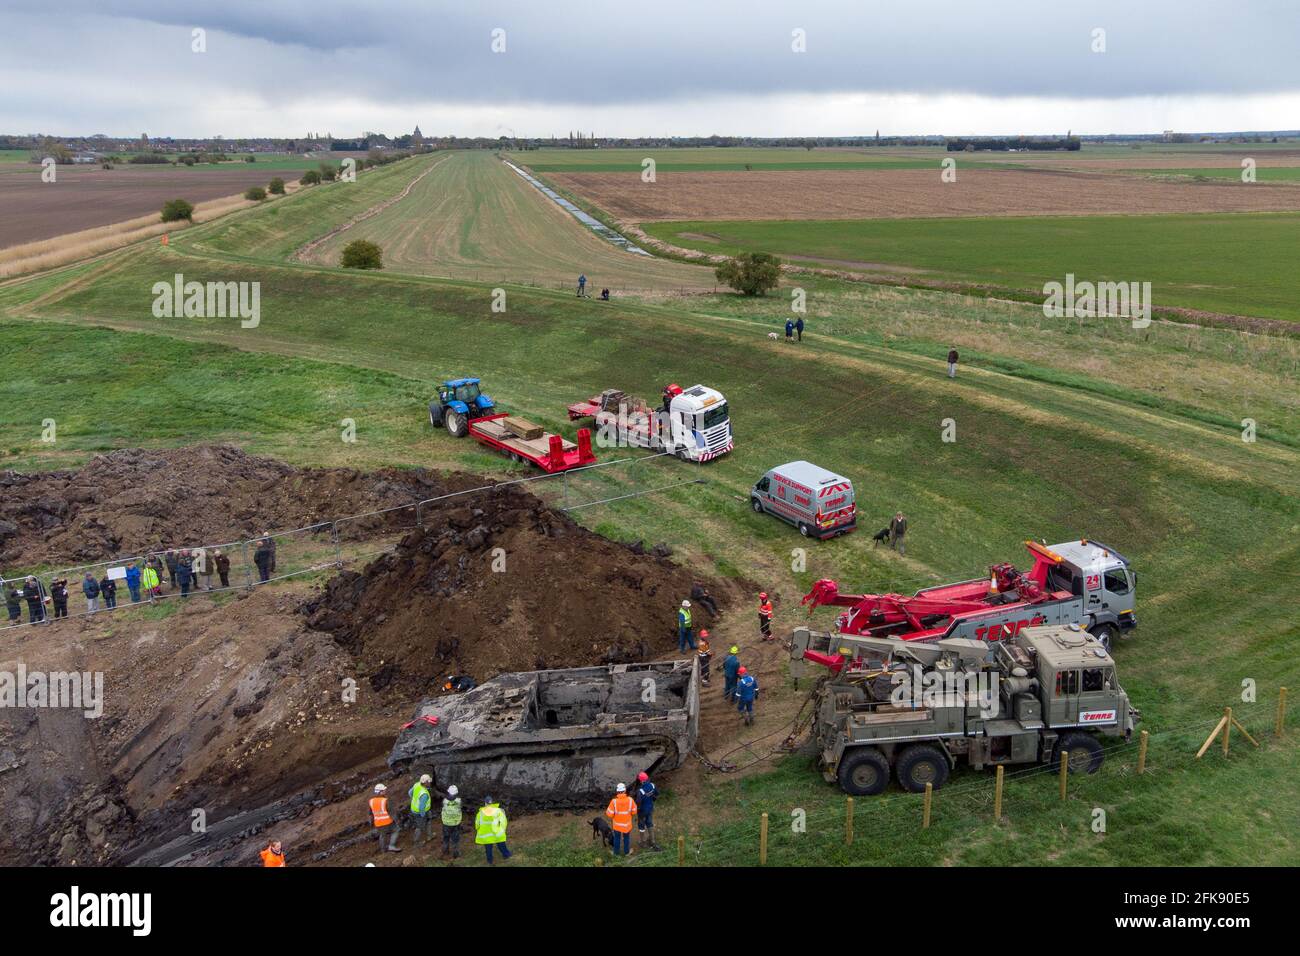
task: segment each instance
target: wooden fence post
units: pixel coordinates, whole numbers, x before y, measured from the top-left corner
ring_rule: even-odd
[[[685,839],[684,835],[679,835],[677,843],[678,855],[678,866],[684,866],[685,860]]]
[[[760,837],[760,865],[765,865],[767,861],[768,831],[769,815],[765,812],[761,814]]]
[[[1004,765],[998,764],[996,768],[995,783],[994,808],[994,815],[995,823],[1000,823],[1002,812],[1002,803],[1004,779]]]
[[[1281,687],[1279,693],[1277,712],[1275,722],[1275,736],[1282,737],[1284,730],[1284,722],[1286,706],[1286,700],[1288,691],[1286,687]]]
[[[1149,735],[1148,731],[1142,730],[1140,736],[1139,749],[1136,773],[1140,775],[1144,773],[1148,747]]]
[[[1224,725],[1222,747],[1222,752],[1226,758],[1229,754],[1229,745],[1231,726],[1233,720],[1231,707],[1225,707],[1223,721]]]
[[[933,783],[927,782],[925,786],[924,797],[923,820],[923,829],[929,828],[930,824],[933,792]]]
[[[854,837],[854,800],[852,796],[846,797],[846,832],[845,837],[846,845],[852,845]]]
[[[1059,780],[1059,794],[1060,800],[1065,801],[1067,796],[1068,763],[1069,751],[1062,751],[1060,757]]]

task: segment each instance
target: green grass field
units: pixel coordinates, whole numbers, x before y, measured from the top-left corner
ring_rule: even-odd
[[[1241,168],[1202,168],[1173,168],[1125,170],[1127,172],[1150,176],[1199,179],[1232,180],[1240,179],[1242,172]],[[1283,182],[1300,180],[1300,166],[1257,166],[1255,171],[1257,182]]]
[[[1026,290],[1040,290],[1046,281],[1064,281],[1068,271],[1081,281],[1151,281],[1154,304],[1277,319],[1300,320],[1293,265],[1300,255],[1300,213],[1262,213],[1254,214],[975,218],[904,220],[665,222],[644,224],[647,233],[678,246],[723,254],[753,251],[808,257],[842,268],[872,270],[909,269],[926,278]]]
[[[699,147],[694,148],[598,149],[546,149],[505,152],[508,158],[537,172],[641,172],[646,158],[654,159],[657,172],[702,172],[759,170],[772,171],[853,169],[919,169],[937,167],[946,152],[942,147],[921,147],[902,149],[852,148],[836,149]],[[988,165],[977,161],[966,164],[972,166]]]
[[[961,770],[936,802],[936,826],[920,835],[916,800],[893,792],[886,800],[858,800],[858,843],[843,848],[842,797],[797,754],[750,775],[709,777],[692,800],[670,794],[661,811],[660,838],[697,831],[700,863],[752,863],[760,811],[774,818],[774,863],[1245,864],[1293,862],[1300,828],[1300,750],[1290,740],[1193,763],[1189,756],[1229,703],[1253,730],[1268,724],[1278,685],[1298,686],[1300,633],[1291,614],[1300,562],[1300,413],[1294,343],[1158,322],[1144,334],[1110,322],[1050,322],[1033,307],[946,294],[809,281],[810,333],[800,347],[765,339],[790,314],[788,289],[756,301],[726,294],[575,302],[573,295],[508,284],[509,309],[493,314],[491,284],[387,272],[362,274],[286,261],[290,251],[404,187],[423,168],[419,160],[184,231],[166,249],[151,244],[0,288],[4,394],[0,439],[6,467],[66,466],[101,448],[231,439],[299,463],[424,464],[511,475],[511,465],[427,427],[424,404],[433,382],[451,374],[479,374],[502,406],[566,430],[564,404],[608,385],[653,395],[666,380],[715,384],[730,400],[738,448],[701,470],[666,461],[643,474],[573,485],[574,497],[699,477],[707,482],[577,512],[579,519],[612,536],[670,542],[681,560],[760,581],[778,596],[778,625],[803,621],[797,599],[816,578],[830,576],[857,590],[903,590],[980,573],[993,561],[1022,559],[1024,538],[1098,537],[1128,553],[1140,573],[1139,632],[1117,649],[1121,677],[1153,736],[1150,776],[1136,778],[1126,749],[1060,804],[1048,774],[1012,778],[1007,826],[987,824],[988,775]],[[854,478],[863,528],[903,507],[912,519],[907,558],[871,548],[868,533],[810,547],[806,571],[791,572],[791,549],[805,543],[789,527],[750,513],[745,492],[766,467],[804,457]],[[188,279],[261,282],[263,317],[255,330],[224,319],[154,319],[150,286],[179,272]],[[593,855],[581,833],[528,849],[533,863],[584,863]],[[792,713],[802,695],[777,673],[764,673],[764,708]],[[472,232],[484,195],[464,191],[456,217]],[[546,239],[559,247],[576,241],[577,224],[556,216]],[[957,381],[946,379],[941,358],[952,343],[964,351]],[[797,807],[809,815],[807,840],[782,825]],[[58,445],[40,444],[40,421],[59,420]],[[357,420],[357,445],[338,440],[342,417]],[[1259,703],[1240,703],[1242,680],[1258,682]],[[1258,441],[1241,441],[1241,418],[1258,419]],[[779,734],[783,722],[761,716],[755,735]],[[1107,834],[1090,829],[1094,807],[1108,811]],[[955,420],[958,441],[942,442],[943,420]]]

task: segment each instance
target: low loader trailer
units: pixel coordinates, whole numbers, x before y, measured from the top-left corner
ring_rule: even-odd
[[[1095,636],[1077,625],[1030,626],[997,643],[957,638],[922,644],[895,638],[820,634],[798,627],[791,638],[792,674],[802,675],[811,649],[832,640],[865,666],[831,674],[816,689],[813,731],[823,777],[853,796],[881,794],[893,775],[902,789],[915,793],[942,787],[960,762],[977,769],[1000,764],[1059,765],[1063,753],[1071,773],[1095,773],[1103,763],[1102,737],[1130,738],[1140,715],[1117,680],[1116,664]]]
[[[995,642],[1012,636],[1025,627],[1055,624],[1079,624],[1095,636],[1108,653],[1118,634],[1135,627],[1136,574],[1125,557],[1104,543],[1084,539],[1049,546],[1032,541],[1024,542],[1034,559],[1031,570],[1022,574],[1010,563],[993,564],[984,578],[921,589],[914,594],[840,594],[835,580],[819,579],[801,601],[810,611],[821,605],[844,607],[834,626],[838,634],[899,638],[906,641],[928,642],[958,638]],[[833,642],[821,651],[820,663],[836,671],[853,663],[835,650]]]
[[[579,429],[576,444],[563,439],[560,435],[545,432],[542,428],[516,416],[505,414],[495,414],[471,420],[468,425],[468,434],[482,444],[500,451],[516,462],[528,462],[549,473],[560,472],[592,464],[596,461],[592,448],[590,431],[585,428]]]
[[[665,387],[660,404],[652,406],[643,400],[616,389],[608,389],[586,400],[574,403],[567,407],[570,420],[593,419],[598,431],[598,442],[603,445],[638,447],[673,454],[684,461],[705,462],[730,452],[734,446],[727,402],[722,393],[701,384],[685,389],[672,383]]]

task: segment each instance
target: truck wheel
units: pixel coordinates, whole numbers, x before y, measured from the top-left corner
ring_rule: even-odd
[[[448,409],[445,413],[444,418],[446,428],[448,433],[454,437],[463,437],[467,432],[467,420],[466,416],[452,409]]]
[[[1064,750],[1069,752],[1068,761],[1070,773],[1096,773],[1100,768],[1104,759],[1103,749],[1099,741],[1093,736],[1078,732],[1070,732],[1059,738],[1053,753],[1053,767],[1059,767],[1060,755]]]
[[[916,744],[907,748],[897,760],[895,770],[899,784],[908,792],[917,793],[924,792],[926,783],[932,784],[933,789],[937,790],[945,784],[949,776],[949,763],[943,752],[934,746],[926,744]]]
[[[1115,627],[1110,624],[1096,624],[1088,630],[1098,641],[1109,655],[1111,651],[1116,633]]]
[[[751,498],[751,508],[755,513],[762,514],[764,510],[760,500],[757,498]]]
[[[806,523],[800,522],[798,525],[798,529],[801,535],[808,538],[811,534],[810,526]]]
[[[889,764],[884,755],[875,747],[860,747],[851,751],[841,759],[838,770],[838,779],[842,790],[853,796],[872,796],[880,794],[889,783]]]

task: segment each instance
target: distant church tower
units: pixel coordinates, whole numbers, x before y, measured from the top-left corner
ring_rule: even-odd
[[[422,146],[425,142],[419,127],[417,125],[414,130],[412,137],[413,146]]]

